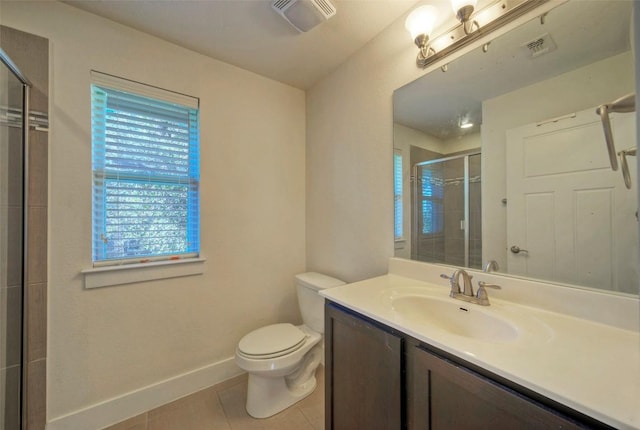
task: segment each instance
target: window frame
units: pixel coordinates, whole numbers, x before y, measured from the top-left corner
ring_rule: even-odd
[[[97,269],[102,268],[107,269],[111,266],[118,266],[168,262],[175,263],[183,260],[204,261],[200,257],[200,173],[199,158],[200,142],[199,99],[194,97],[91,70],[91,94],[92,123],[94,119],[94,107],[93,97],[94,86],[104,91],[125,93],[159,102],[179,105],[189,111],[189,121],[195,114],[195,127],[188,126],[189,140],[187,166],[187,176],[167,176],[156,170],[151,174],[120,174],[111,172],[103,167],[99,169],[94,166],[96,146],[94,132],[94,124],[92,124],[92,178],[93,182],[92,215],[92,266]],[[177,250],[162,254],[154,253],[127,258],[109,258],[96,250],[101,246],[95,242],[104,237],[104,220],[96,219],[97,215],[107,216],[107,182],[120,179],[124,183],[139,181],[143,184],[152,186],[168,182],[185,188],[187,196],[185,223],[186,242],[195,237],[195,243],[187,245],[194,247],[183,252]],[[96,212],[96,204],[102,199],[103,206]],[[96,195],[96,187],[101,187],[101,196]],[[106,136],[101,144],[106,147]],[[105,155],[99,155],[104,161]],[[106,116],[103,125],[106,126]]]

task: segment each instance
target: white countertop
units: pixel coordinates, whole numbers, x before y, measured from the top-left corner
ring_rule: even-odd
[[[393,274],[383,276],[321,291],[326,298],[488,370],[560,403],[619,429],[640,429],[640,332],[519,304],[492,296],[493,291],[488,290],[491,306],[485,307],[449,298],[446,279],[441,283],[431,283]],[[447,330],[403,315],[391,305],[392,298],[405,295],[430,297],[459,304],[512,321],[523,330],[516,339],[502,340],[480,340],[454,334]],[[509,289],[508,280],[500,282],[504,291]]]

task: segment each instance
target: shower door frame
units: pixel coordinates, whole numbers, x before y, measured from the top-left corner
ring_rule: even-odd
[[[469,229],[470,206],[469,201],[469,157],[477,155],[481,155],[481,149],[464,152],[456,155],[429,160],[417,163],[412,168],[412,194],[413,198],[412,207],[412,236],[411,240],[412,254],[412,258],[417,255],[418,247],[418,215],[417,217],[419,195],[418,178],[418,173],[420,168],[427,165],[441,163],[462,158],[464,159],[463,173],[464,179],[464,263],[465,267],[469,267],[469,250],[470,246]]]
[[[20,413],[21,421],[20,427],[26,430],[27,420],[26,412],[27,396],[26,348],[27,346],[26,338],[27,315],[26,309],[28,284],[27,280],[28,242],[28,217],[29,163],[29,134],[30,90],[33,85],[15,64],[2,48],[0,48],[0,60],[15,77],[19,80],[22,85],[22,122],[21,126],[22,132],[22,207],[22,304],[21,314],[22,316],[21,333],[22,348],[21,367]]]

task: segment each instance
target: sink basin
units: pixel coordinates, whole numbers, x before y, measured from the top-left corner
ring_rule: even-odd
[[[396,313],[403,318],[415,323],[433,326],[456,335],[486,341],[508,342],[517,340],[519,336],[518,327],[512,322],[484,310],[478,306],[455,300],[446,300],[426,296],[404,295],[391,299],[391,306]]]

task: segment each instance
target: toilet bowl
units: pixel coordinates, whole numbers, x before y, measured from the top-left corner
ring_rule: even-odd
[[[323,357],[322,333],[324,332],[324,298],[318,294],[318,290],[343,285],[342,281],[314,272],[296,275],[296,288],[298,301],[304,324],[298,326],[288,323],[282,323],[266,326],[253,331],[243,337],[236,348],[235,360],[237,365],[248,373],[248,382],[246,410],[253,418],[266,418],[283,410],[312,393],[316,386],[315,372]]]

